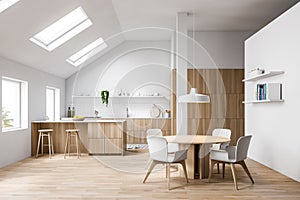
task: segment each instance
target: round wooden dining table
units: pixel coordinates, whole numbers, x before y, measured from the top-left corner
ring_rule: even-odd
[[[196,179],[200,179],[204,178],[208,175],[208,171],[203,173],[204,169],[203,167],[204,167],[209,170],[208,163],[202,163],[200,157],[199,159],[199,155],[201,155],[201,145],[206,144],[216,144],[221,143],[230,142],[230,140],[231,139],[222,137],[206,135],[177,135],[175,136],[164,136],[166,139],[168,143],[174,143],[186,146],[184,147],[185,149],[187,145],[190,145],[189,148],[188,158],[187,163],[189,178]]]

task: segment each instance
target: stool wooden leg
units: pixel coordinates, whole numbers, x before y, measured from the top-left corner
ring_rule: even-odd
[[[48,147],[49,155],[49,159],[51,159],[51,142],[50,133],[49,132],[47,133],[48,139]]]
[[[77,156],[79,160],[79,154],[78,141],[78,134],[76,132],[75,138],[76,144]]]
[[[42,132],[41,137],[41,141],[42,139],[41,146],[41,155],[43,155],[43,151],[44,141],[44,134]]]
[[[70,152],[72,144],[72,133],[68,133],[68,156],[70,156]]]
[[[38,146],[37,144],[36,158],[37,158],[39,154],[40,143],[41,141],[40,142],[41,138],[41,133],[39,133]]]
[[[54,156],[54,148],[52,134],[51,136],[51,143],[52,153]]]
[[[79,134],[77,131],[78,140],[78,144],[79,156],[81,156],[81,152],[80,147],[81,146]]]
[[[68,145],[69,133],[67,133],[65,147],[64,156],[64,160],[66,158],[66,154]]]

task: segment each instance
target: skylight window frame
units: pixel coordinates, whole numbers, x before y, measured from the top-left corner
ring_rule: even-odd
[[[53,23],[29,39],[31,41],[43,48],[49,51],[51,51],[60,46],[83,31],[89,27],[93,24],[85,12],[82,8],[83,7],[78,7]]]
[[[65,60],[72,65],[76,67],[82,64],[87,60],[92,57],[96,54],[103,50],[108,46],[103,39],[102,37],[99,38],[86,46],[74,54],[69,57],[69,58]],[[95,43],[99,43],[100,44],[95,44]],[[73,58],[71,57],[75,57],[75,59]],[[85,53],[82,53],[83,52]]]
[[[0,13],[1,13],[18,2],[21,0],[3,0],[1,1],[0,2]]]

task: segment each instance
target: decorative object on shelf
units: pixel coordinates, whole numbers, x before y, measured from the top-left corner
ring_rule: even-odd
[[[258,103],[270,103],[275,102],[280,103],[284,102],[284,100],[282,94],[282,84],[280,83],[258,83],[253,85],[254,87],[254,96],[252,100],[248,100],[241,102],[246,104],[251,103],[253,104]],[[257,74],[254,76],[243,80],[243,82],[248,82],[261,80],[270,77],[279,75],[284,73],[284,71],[280,70],[275,70],[271,71],[264,71],[263,73]]]
[[[153,105],[153,106],[150,111],[150,116],[153,118],[158,118],[160,116],[161,112],[161,110],[158,105],[154,104]]]
[[[256,87],[256,100],[271,100],[269,101],[276,100],[274,101],[282,100],[282,84],[280,83],[265,83],[263,84],[257,84]]]
[[[252,76],[250,77],[255,76],[262,74],[266,73],[265,72],[265,70],[260,68],[256,68],[254,69],[253,69],[248,72],[249,76]]]
[[[102,103],[107,105],[105,106],[107,107],[108,106],[109,92],[108,90],[103,90],[101,91],[101,95]]]
[[[252,81],[260,80],[266,78],[282,74],[284,73],[284,71],[278,70],[274,71],[270,71],[266,72],[266,71],[262,74],[257,75],[252,77],[249,77],[243,80],[243,82]]]
[[[170,118],[171,116],[171,110],[167,109],[165,111],[164,117],[166,118]]]

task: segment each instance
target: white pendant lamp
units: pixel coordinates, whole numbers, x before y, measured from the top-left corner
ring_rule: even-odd
[[[210,97],[207,95],[202,94],[198,94],[198,92],[197,88],[191,88],[189,94],[179,96],[178,102],[181,103],[210,103]],[[195,22],[194,19],[195,19],[195,15],[193,12],[193,41],[194,39],[194,26]],[[193,69],[193,83],[196,83],[195,82],[195,74]],[[193,60],[195,56],[194,55],[194,43],[193,46]],[[192,84],[194,85],[196,84]]]
[[[198,92],[197,88],[191,88],[190,91],[190,93],[185,95],[179,96],[179,103],[209,103],[210,101],[210,97],[207,95],[202,94],[198,94]]]

